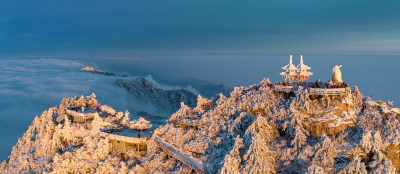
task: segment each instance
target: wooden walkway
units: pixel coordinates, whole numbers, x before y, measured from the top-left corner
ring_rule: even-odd
[[[190,167],[190,168],[202,173],[204,173],[204,166],[202,162],[197,159],[190,157],[186,155],[180,151],[176,149],[171,145],[163,141],[161,138],[157,137],[154,140],[159,147],[164,150],[167,154],[180,161],[184,164]]]

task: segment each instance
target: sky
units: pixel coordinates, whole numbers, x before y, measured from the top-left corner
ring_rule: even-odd
[[[316,0],[292,1],[286,0],[272,1],[258,0],[250,1],[224,0],[160,0],[142,1],[130,0],[108,1],[104,0],[88,1],[71,0],[67,1],[37,0],[33,1],[0,1],[0,56],[38,55],[95,55],[110,54],[127,55],[141,53],[256,53],[281,54],[295,53],[312,54],[351,54],[400,55],[400,1],[396,0],[381,1],[375,0]]]

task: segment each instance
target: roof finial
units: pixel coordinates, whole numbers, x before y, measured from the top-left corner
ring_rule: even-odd
[[[292,64],[292,53],[290,56],[290,60],[289,64]]]
[[[300,55],[301,59],[300,60],[300,64],[303,64],[303,55]]]

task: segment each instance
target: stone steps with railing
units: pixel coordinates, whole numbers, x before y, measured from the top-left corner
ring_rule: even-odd
[[[203,173],[204,171],[204,166],[202,162],[197,159],[194,158],[187,155],[176,149],[171,145],[167,143],[160,138],[159,137],[155,137],[154,140],[157,145],[164,150],[167,154],[180,161],[184,164],[190,167],[190,168]]]

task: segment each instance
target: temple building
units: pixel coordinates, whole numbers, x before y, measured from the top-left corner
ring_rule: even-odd
[[[292,55],[290,55],[290,59],[289,64],[281,68],[286,71],[283,72],[279,74],[284,77],[285,81],[285,84],[289,83],[291,85],[304,85],[308,86],[308,84],[309,76],[313,75],[313,73],[308,71],[309,70],[312,68],[308,66],[303,63],[303,58],[302,54],[301,57],[300,64],[296,66],[292,63]]]
[[[279,74],[283,76],[285,80],[285,85],[289,80],[290,85],[293,85],[294,82],[298,83],[297,82],[298,77],[297,72],[297,68],[292,62],[292,55],[290,55],[290,59],[289,64],[281,68],[286,71],[283,72]]]
[[[301,54],[300,64],[295,68],[297,68],[298,80],[299,81],[301,81],[299,82],[303,84],[305,83],[307,87],[308,85],[309,76],[313,75],[313,73],[308,71],[309,70],[312,68],[308,66],[303,63],[303,57]]]

